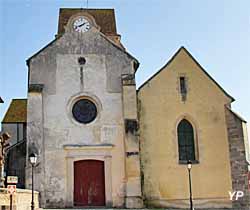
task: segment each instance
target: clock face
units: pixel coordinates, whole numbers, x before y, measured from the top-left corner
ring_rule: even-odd
[[[91,26],[88,20],[83,17],[80,17],[76,19],[73,24],[73,28],[76,32],[80,32],[82,33],[88,31],[91,27]]]

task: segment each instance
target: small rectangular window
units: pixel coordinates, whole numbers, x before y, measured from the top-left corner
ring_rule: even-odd
[[[185,77],[180,77],[180,90],[181,94],[186,94],[187,92],[186,84],[186,80]]]

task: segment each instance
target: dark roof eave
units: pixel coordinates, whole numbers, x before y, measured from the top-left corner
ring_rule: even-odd
[[[7,121],[2,121],[1,124],[14,124],[23,123],[27,123],[27,121],[9,121],[5,122]]]

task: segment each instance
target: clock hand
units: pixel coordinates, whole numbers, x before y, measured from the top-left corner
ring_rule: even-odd
[[[80,27],[86,24],[86,22],[84,23],[77,26],[78,27]]]

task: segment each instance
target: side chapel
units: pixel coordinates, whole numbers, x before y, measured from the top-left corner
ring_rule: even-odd
[[[2,122],[3,130],[11,132],[22,136],[22,148],[27,148],[22,160],[24,164],[22,174],[27,189],[31,187],[31,168],[28,162],[28,154],[35,152],[38,156],[38,162],[35,168],[35,190],[40,192],[40,206],[58,208],[84,206],[95,206],[141,208],[145,206],[164,207],[189,207],[189,190],[187,170],[187,160],[192,161],[192,181],[194,205],[202,208],[249,207],[250,196],[247,187],[248,162],[245,154],[249,148],[246,131],[246,122],[230,108],[234,100],[202,67],[185,48],[181,47],[163,68],[136,90],[135,74],[139,66],[138,60],[127,52],[116,29],[114,9],[63,9],[59,12],[58,32],[55,39],[27,60],[28,70],[28,99],[13,100]],[[242,190],[246,195],[238,201],[230,201],[228,191]],[[9,176],[14,170],[13,165],[9,164]],[[22,127],[15,126],[15,122]]]

